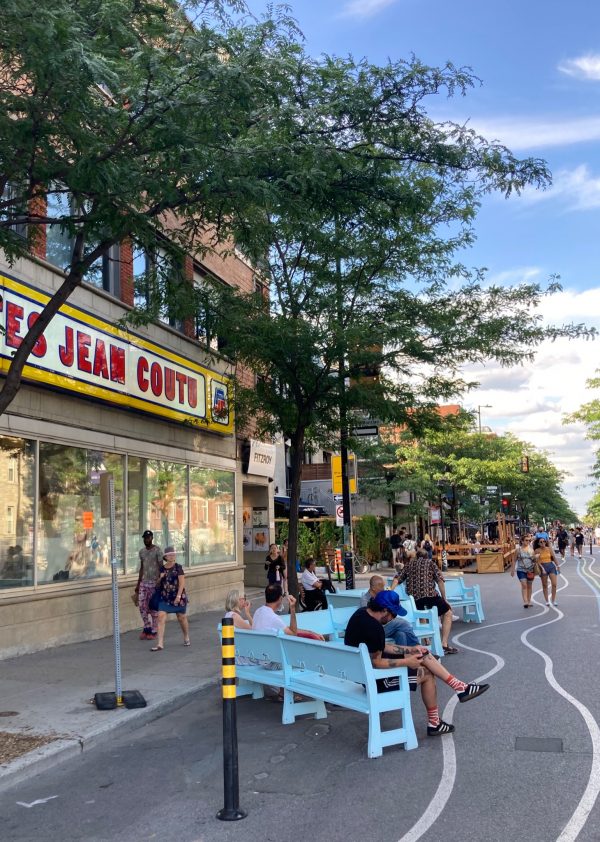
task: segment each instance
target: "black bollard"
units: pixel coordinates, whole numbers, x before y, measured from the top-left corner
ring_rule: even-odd
[[[247,813],[239,808],[239,782],[236,693],[234,627],[232,618],[222,618],[222,687],[223,709],[223,760],[224,782],[224,808],[217,813],[217,819],[225,821],[235,821],[245,818]]]

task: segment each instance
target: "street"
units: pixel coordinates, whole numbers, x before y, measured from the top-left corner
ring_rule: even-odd
[[[472,627],[456,621],[452,633],[461,653],[444,658],[445,666],[460,678],[490,681],[490,692],[466,705],[458,705],[447,686],[439,687],[441,713],[457,726],[454,736],[427,739],[425,712],[417,694],[412,707],[420,747],[412,752],[388,748],[379,760],[366,759],[367,718],[344,710],[332,709],[327,721],[301,720],[290,726],[281,726],[281,706],[275,701],[238,701],[240,803],[249,816],[238,823],[221,823],[214,816],[223,805],[220,692],[213,687],[191,703],[139,729],[16,786],[1,796],[2,838],[16,842],[90,840],[213,842],[259,838],[276,842],[307,840],[370,840],[374,842],[469,842],[473,840],[547,842],[596,842],[600,837],[597,797],[600,786],[600,682],[596,671],[600,593],[600,560],[566,561],[559,583],[558,609],[545,609],[538,592],[535,608],[523,610],[517,581],[508,575],[468,576],[482,587],[486,623]]]

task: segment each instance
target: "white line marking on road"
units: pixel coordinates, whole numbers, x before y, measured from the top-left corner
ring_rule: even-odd
[[[30,803],[17,801],[17,805],[30,809],[35,806],[44,804],[51,800],[58,798],[60,796],[54,795],[48,797],[44,799],[37,799]]]

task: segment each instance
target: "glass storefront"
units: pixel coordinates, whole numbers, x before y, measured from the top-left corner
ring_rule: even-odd
[[[151,528],[160,547],[174,544],[181,564],[195,566],[235,561],[234,472],[192,466],[185,464],[43,442],[0,436],[0,484],[4,491],[0,508],[0,588],[23,587],[55,582],[78,581],[110,576],[109,520],[101,517],[100,476],[103,471],[111,472],[115,482],[117,555],[120,572],[134,573],[139,567],[138,553],[143,543],[140,534]]]

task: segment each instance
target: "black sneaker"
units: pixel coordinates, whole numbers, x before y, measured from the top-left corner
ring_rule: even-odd
[[[488,690],[490,686],[489,684],[468,684],[464,691],[457,694],[460,703],[466,702],[482,694]]]
[[[441,720],[437,726],[427,726],[427,732],[428,736],[442,735],[451,733],[455,731],[455,726]]]

